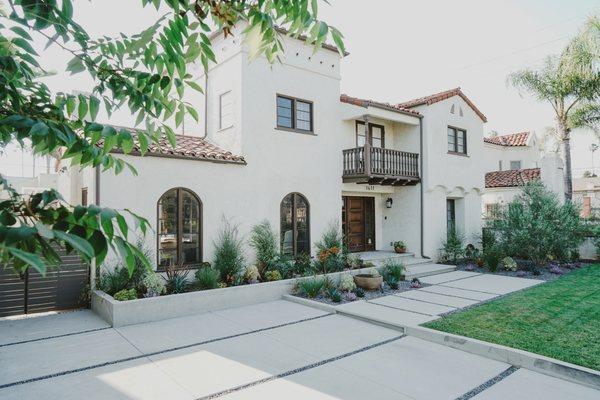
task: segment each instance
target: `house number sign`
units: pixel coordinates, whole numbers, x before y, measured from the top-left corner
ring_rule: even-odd
[[[373,191],[375,190],[375,186],[373,185],[367,185],[366,187],[365,185],[365,190],[368,191]]]

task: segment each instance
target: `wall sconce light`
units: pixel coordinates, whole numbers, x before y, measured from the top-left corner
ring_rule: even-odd
[[[387,198],[385,202],[386,208],[390,209],[391,207],[392,209],[393,200],[390,196],[389,198]]]

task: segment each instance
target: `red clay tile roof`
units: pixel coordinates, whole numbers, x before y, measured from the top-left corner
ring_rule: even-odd
[[[520,132],[518,133],[510,134],[492,137],[485,137],[484,142],[497,145],[504,146],[527,146],[527,141],[529,137],[530,132]]]
[[[488,172],[485,176],[485,187],[488,188],[515,187],[522,186],[529,182],[540,179],[540,168],[531,168],[529,169],[512,170]]]
[[[218,162],[246,164],[243,156],[236,155],[231,152],[221,148],[207,140],[197,136],[176,135],[176,147],[172,148],[167,138],[163,136],[157,143],[149,143],[147,153],[144,155],[150,156],[187,159]],[[122,129],[126,129],[133,135],[135,144],[133,149],[130,154],[135,155],[140,155],[140,148],[135,129],[120,127],[114,127],[119,131]]]
[[[397,104],[397,106],[405,108],[411,108],[422,105],[429,105],[445,100],[454,96],[460,96],[473,110],[482,120],[483,122],[487,122],[487,118],[462,91],[460,87],[453,89],[431,95],[415,99]]]
[[[395,105],[388,103],[380,102],[368,99],[363,99],[349,96],[343,93],[340,97],[341,102],[350,104],[366,108],[371,106],[405,114],[421,117],[421,114],[416,111],[403,107]]]

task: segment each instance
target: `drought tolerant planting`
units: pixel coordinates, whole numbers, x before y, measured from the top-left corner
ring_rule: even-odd
[[[524,350],[590,368],[600,370],[600,264],[595,264],[580,269],[558,279],[481,305],[464,311],[448,315],[439,320],[424,324],[430,328]]]

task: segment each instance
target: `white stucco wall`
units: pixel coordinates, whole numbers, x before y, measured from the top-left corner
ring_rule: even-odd
[[[484,150],[486,157],[485,172],[497,171],[499,170],[500,160],[502,163],[502,170],[510,170],[510,161],[521,161],[521,169],[532,168],[536,168],[540,166],[540,152],[535,138],[530,138],[528,146],[502,146],[486,143],[484,145]]]
[[[483,122],[480,118],[461,97],[456,96],[430,105],[421,106],[414,108],[424,115],[423,121],[424,139],[424,166],[422,174],[424,189],[424,255],[434,258],[438,258],[439,252],[447,233],[446,199],[456,199],[456,220],[458,231],[464,236],[467,243],[476,243],[475,238],[481,234],[482,221],[481,208],[481,197],[484,187],[485,156],[483,152]],[[447,150],[447,126],[463,129],[467,131],[467,155],[449,154]],[[452,105],[463,110],[463,117],[458,112],[450,113]]]

